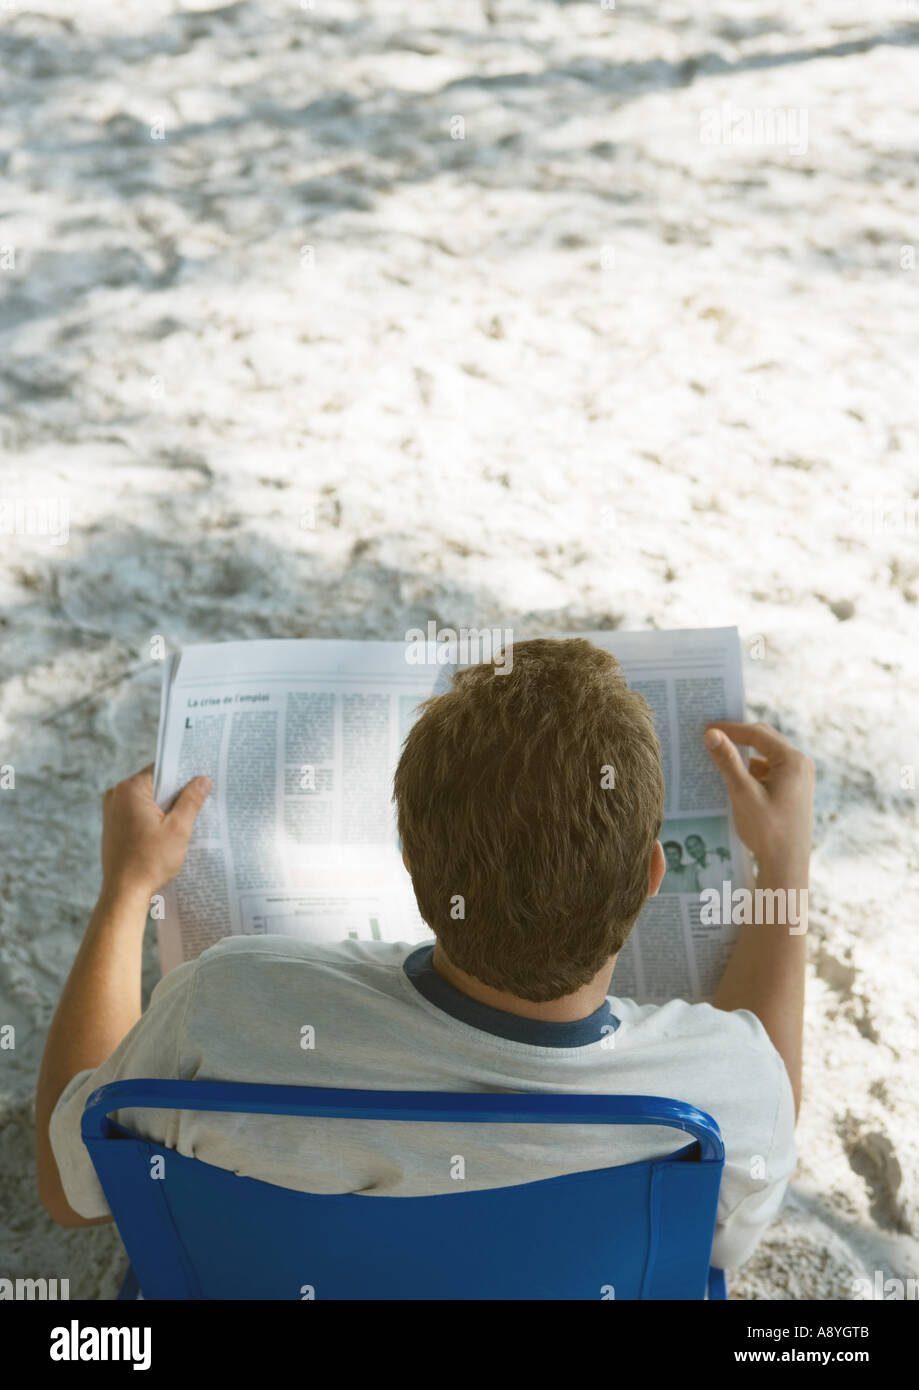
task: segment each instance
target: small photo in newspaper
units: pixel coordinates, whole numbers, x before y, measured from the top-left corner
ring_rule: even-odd
[[[660,835],[666,862],[666,869],[658,893],[697,893],[710,888],[721,889],[724,881],[732,879],[731,868],[732,857],[728,815],[713,815],[665,822]]]

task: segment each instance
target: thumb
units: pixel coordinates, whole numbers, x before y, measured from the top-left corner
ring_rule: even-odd
[[[704,735],[704,743],[712,759],[724,778],[730,793],[746,790],[753,781],[742,759],[738,748],[726,734],[716,728],[709,728]]]
[[[189,782],[180,792],[166,818],[169,823],[187,836],[191,834],[195,820],[205,801],[213,788],[212,780],[206,776],[200,776]]]

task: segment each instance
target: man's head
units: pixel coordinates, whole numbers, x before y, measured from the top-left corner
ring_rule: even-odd
[[[682,847],[680,843],[675,841],[668,841],[663,844],[664,853],[666,860],[666,866],[668,871],[672,871],[679,870],[682,865]]]
[[[652,857],[663,819],[664,793],[660,748],[647,702],[627,687],[617,659],[584,639],[516,642],[511,672],[484,663],[456,673],[450,691],[427,700],[406,741],[394,780],[399,829],[419,908],[451,964],[483,983],[528,1001],[545,1002],[570,995],[593,979],[622,946],[649,892]]]
[[[697,834],[692,834],[686,837],[685,843],[686,849],[691,858],[701,864],[704,864],[706,859],[706,848],[705,843],[701,836]]]

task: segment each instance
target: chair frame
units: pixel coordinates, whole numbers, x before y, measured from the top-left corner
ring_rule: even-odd
[[[588,1124],[660,1126],[683,1130],[693,1142],[662,1160],[691,1160],[718,1169],[719,1183],[725,1150],[718,1126],[711,1116],[689,1104],[655,1096],[578,1094],[379,1091],[174,1079],[130,1079],[112,1082],[90,1093],[81,1118],[81,1132],[123,1238],[128,1231],[137,1239],[142,1236],[143,1220],[132,1231],[133,1217],[129,1202],[121,1200],[120,1173],[112,1140],[140,1138],[111,1118],[113,1112],[145,1108],[310,1117],[411,1122],[475,1123]],[[726,1287],[723,1271],[710,1267],[707,1298],[725,1299]],[[137,1298],[137,1281],[129,1268],[119,1298]],[[595,1172],[615,1172],[615,1167]]]

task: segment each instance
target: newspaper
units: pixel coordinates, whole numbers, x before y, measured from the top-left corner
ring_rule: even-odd
[[[423,700],[447,686],[455,670],[467,663],[461,642],[426,643],[429,660],[410,661],[406,642],[307,639],[234,642],[191,646],[166,660],[153,794],[165,810],[190,778],[207,773],[215,787],[198,817],[183,870],[154,906],[163,973],[231,934],[282,934],[323,942],[349,938],[417,942],[433,935],[420,916],[400,849],[391,784],[401,748]],[[616,964],[612,993],[649,1003],[712,997],[738,928],[706,923],[699,906],[702,889],[751,886],[751,863],[732,826],[724,783],[701,744],[704,725],[713,719],[744,719],[740,645],[736,628],[666,632],[607,632],[559,635],[584,636],[619,657],[630,685],[645,697],[653,712],[662,750],[667,796],[663,839],[668,865],[658,896],[649,900]]]
[[[661,1004],[676,997],[699,1003],[713,998],[729,958],[739,929],[725,909],[716,914],[722,921],[710,923],[701,895],[706,890],[717,890],[724,905],[735,890],[753,888],[753,860],[735,832],[725,781],[715,767],[702,741],[706,724],[716,720],[746,720],[740,637],[736,627],[652,632],[580,633],[619,658],[630,687],[643,695],[652,710],[661,747],[666,794],[665,819],[660,836],[668,866],[656,898],[649,899],[616,962],[611,993],[643,1003]]]

